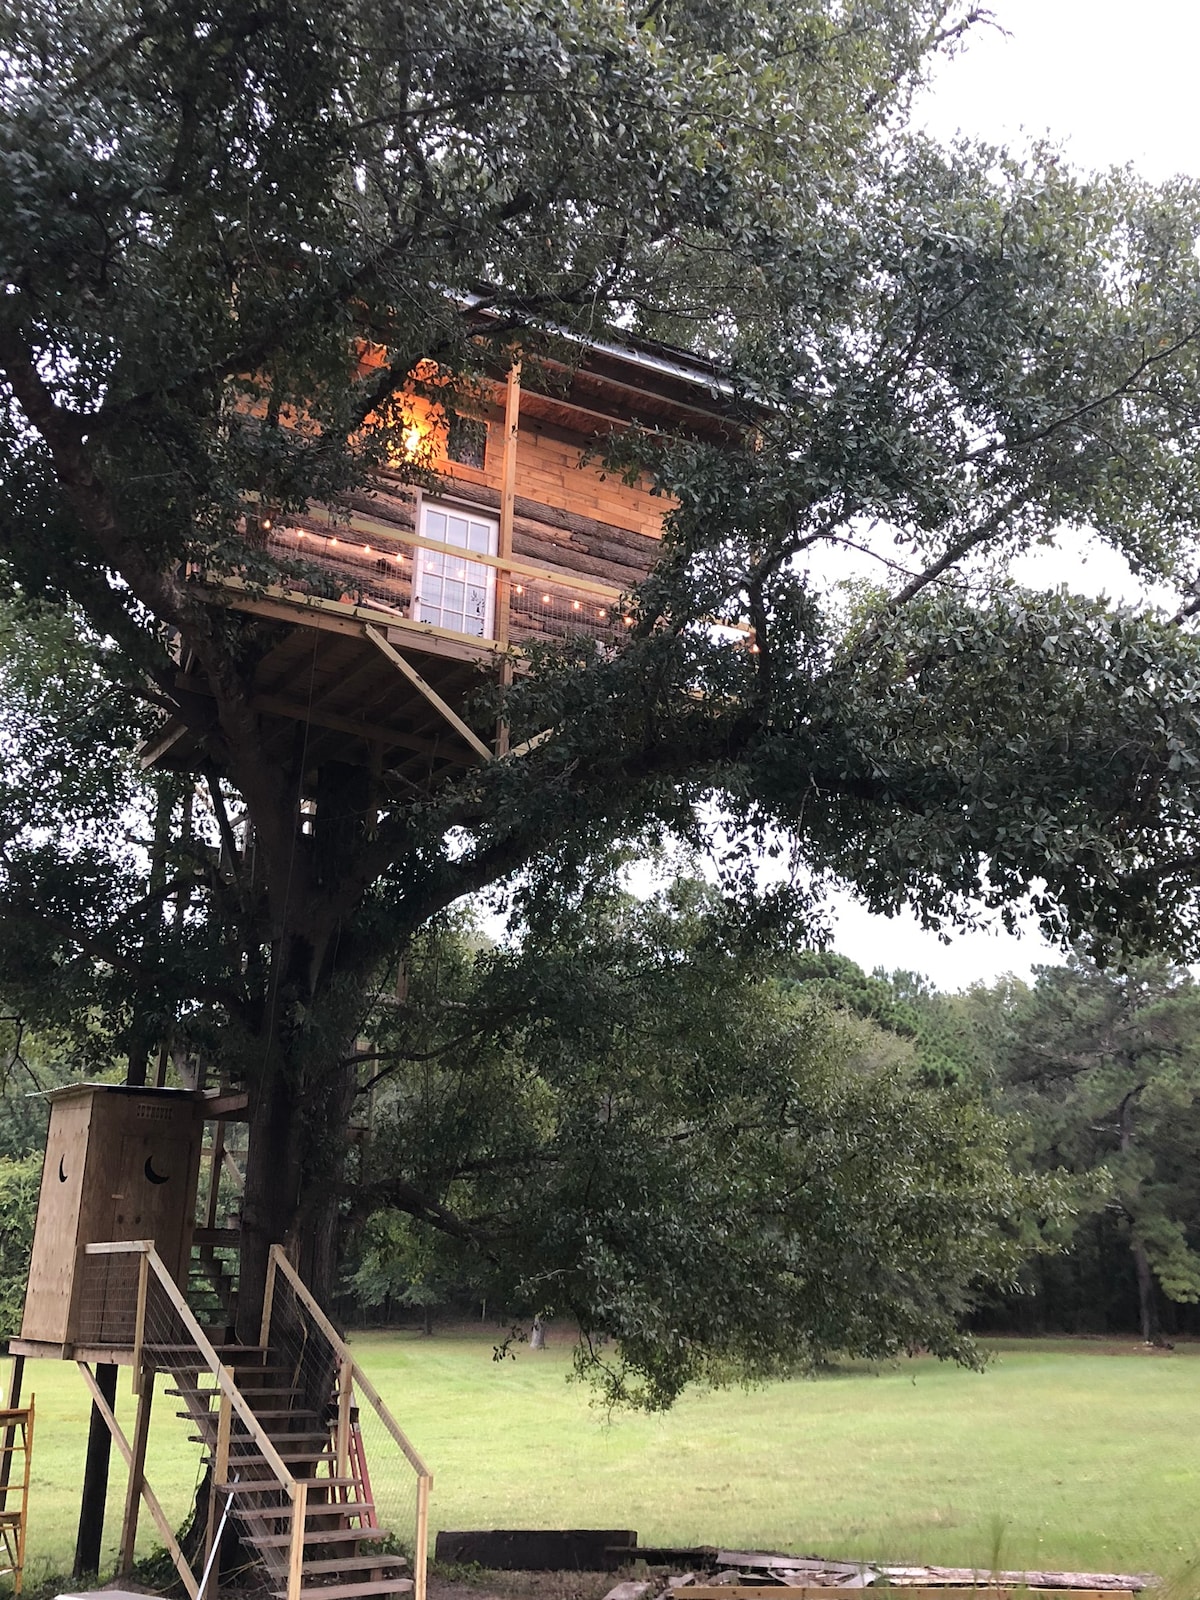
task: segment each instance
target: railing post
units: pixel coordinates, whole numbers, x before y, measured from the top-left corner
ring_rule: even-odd
[[[272,1245],[269,1250],[267,1271],[260,1328],[259,1345],[265,1349],[269,1347],[269,1340],[273,1301],[277,1269],[278,1254],[280,1250],[279,1245]]]
[[[299,1600],[303,1569],[304,1536],[306,1529],[307,1497],[308,1489],[306,1483],[300,1482],[295,1487],[293,1502],[293,1517],[289,1553],[287,1587],[287,1600]]]
[[[132,1361],[132,1392],[140,1397],[143,1380],[142,1361],[148,1293],[149,1259],[148,1250],[142,1249],[138,1259],[138,1276]]]
[[[417,1493],[417,1515],[413,1571],[414,1575],[413,1600],[426,1600],[427,1560],[429,1501],[431,1478],[425,1473],[418,1476]]]
[[[217,1499],[220,1485],[228,1484],[230,1437],[231,1433],[232,1405],[228,1394],[223,1387],[220,1392],[217,1433],[210,1486],[205,1546],[205,1570],[208,1571],[212,1556],[217,1524]],[[219,1585],[219,1562],[212,1569],[208,1593],[215,1596]],[[231,1366],[223,1368],[232,1381],[233,1373]]]
[[[347,1357],[343,1357],[339,1363],[336,1453],[336,1476],[349,1477],[350,1451],[350,1432],[352,1416],[353,1384],[353,1361]]]

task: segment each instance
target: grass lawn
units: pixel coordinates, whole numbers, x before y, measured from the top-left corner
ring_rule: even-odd
[[[686,1396],[666,1417],[603,1416],[584,1387],[566,1381],[570,1352],[562,1346],[495,1364],[491,1336],[364,1334],[355,1339],[355,1352],[434,1471],[434,1527],[599,1526],[636,1528],[643,1543],[716,1543],[936,1563],[1181,1573],[1200,1549],[1200,1346],[1150,1356],[1129,1345],[1084,1341],[1002,1342],[983,1376],[920,1359],[874,1373],[857,1371],[765,1387]],[[66,1363],[29,1363],[25,1384],[39,1396],[30,1537],[31,1575],[70,1565],[86,1426],[87,1396],[77,1371]],[[183,1516],[195,1481],[197,1456],[168,1400],[159,1398],[148,1463],[149,1480],[173,1517]],[[125,1472],[114,1458],[109,1547],[119,1522]],[[122,1372],[118,1406],[131,1423],[128,1374]]]

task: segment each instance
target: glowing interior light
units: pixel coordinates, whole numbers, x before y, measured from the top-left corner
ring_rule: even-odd
[[[368,544],[363,546],[364,553],[368,555],[371,554],[371,546]]]
[[[304,539],[306,536],[305,530],[297,530],[297,539],[300,540]]]
[[[272,527],[272,522],[270,518],[263,518],[261,522],[261,528],[265,531],[270,531]]]
[[[339,545],[338,537],[334,536],[330,538],[329,543],[331,546],[336,547]]]
[[[623,619],[626,627],[632,627],[634,624],[634,618],[627,616]]]
[[[402,438],[405,452],[411,456],[415,455],[420,448],[422,436],[420,428],[415,425],[410,425],[403,430]]]

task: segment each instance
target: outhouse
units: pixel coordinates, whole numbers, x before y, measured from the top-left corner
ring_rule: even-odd
[[[87,1303],[98,1295],[105,1258],[85,1256],[85,1247],[92,1243],[150,1239],[178,1283],[187,1279],[204,1123],[205,1097],[193,1091],[85,1084],[50,1091],[51,1110],[21,1334],[11,1347],[15,1353],[71,1356],[74,1345],[90,1342],[98,1307]]]

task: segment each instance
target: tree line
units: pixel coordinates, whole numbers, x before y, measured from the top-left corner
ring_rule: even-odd
[[[582,1344],[578,1363],[615,1399],[666,1406],[687,1382],[803,1370],[835,1354],[895,1355],[914,1346],[973,1361],[973,1333],[1130,1333],[1155,1342],[1200,1329],[1200,988],[1188,970],[1155,958],[1104,969],[1078,953],[1033,975],[945,994],[911,972],[870,973],[832,952],[731,949],[713,889],[684,877],[643,902],[623,891],[615,873],[605,894],[570,896],[551,925],[528,924],[519,943],[496,944],[461,917],[434,929],[415,951],[370,1040],[359,1040],[360,1130],[355,1178],[341,1205],[344,1265],[336,1304],[349,1323],[485,1316],[524,1337],[536,1318],[578,1326],[578,1309],[604,1298],[608,1343]],[[62,1043],[30,1036],[1,1021],[5,1111],[0,1173],[0,1310],[11,1333],[19,1310],[45,1119],[35,1091],[71,1074]],[[440,1200],[420,1214],[389,1205],[397,1180]],[[795,1299],[803,1300],[805,1340],[781,1352],[776,1324],[798,1326]]]

